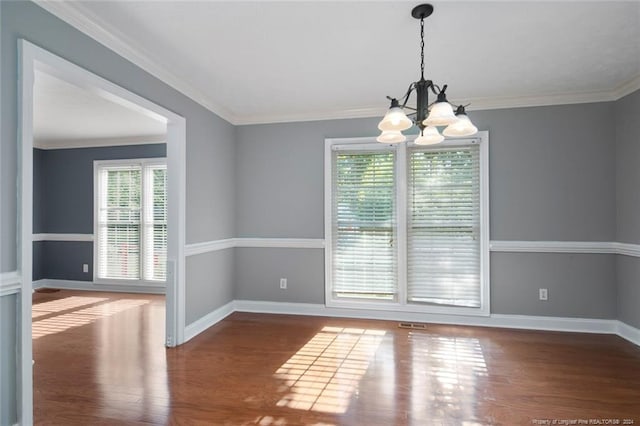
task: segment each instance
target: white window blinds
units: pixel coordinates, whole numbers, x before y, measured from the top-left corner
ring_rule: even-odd
[[[396,210],[395,168],[396,156],[395,151],[340,151],[333,151],[332,160],[333,164],[332,219],[332,288],[333,296],[339,298],[362,298],[395,300],[397,289]]]
[[[166,166],[162,165],[151,165],[145,168],[145,191],[144,189],[145,202],[144,227],[145,231],[144,258],[144,269],[145,279],[150,281],[157,280],[164,281],[166,277],[167,243],[167,215],[166,182]]]
[[[96,174],[97,183],[96,224],[96,278],[103,280],[163,281],[166,277],[167,237],[167,216],[166,165],[144,160],[124,161],[97,163]]]
[[[407,294],[407,302],[470,307],[481,306],[480,260],[480,158],[478,145],[471,146],[428,149],[413,148],[409,151],[408,163]]]
[[[98,240],[97,249],[98,267],[97,271],[100,278],[119,279],[138,279],[140,275],[141,207],[141,170],[139,165],[124,165],[102,168],[99,172],[99,185]]]

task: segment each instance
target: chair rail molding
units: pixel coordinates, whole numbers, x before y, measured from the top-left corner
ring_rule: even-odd
[[[19,293],[21,290],[21,274],[17,271],[11,271],[7,272],[0,272],[0,297],[12,294]]]

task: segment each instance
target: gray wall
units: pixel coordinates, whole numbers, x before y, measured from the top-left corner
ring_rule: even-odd
[[[616,102],[615,113],[616,155],[616,173],[617,241],[636,244],[640,244],[640,91],[636,91]],[[640,258],[624,256],[619,256],[617,274],[618,296],[618,318],[623,321],[635,327],[640,327]]]
[[[94,160],[103,160],[145,158],[166,157],[166,144],[152,144],[150,145],[140,145],[48,150],[34,149],[34,177],[33,192],[34,196],[33,233],[70,233],[93,234],[94,230],[93,205],[94,207],[93,186]]]
[[[166,144],[139,145],[46,150],[34,149],[33,216],[33,233],[65,233],[94,234],[94,217],[93,212],[94,202],[93,161],[101,160],[166,157]],[[33,280],[46,278],[53,279],[92,281],[93,273],[93,244],[89,242],[75,242],[39,241],[33,243]],[[90,265],[87,273],[81,272],[84,263]]]
[[[0,6],[2,111],[0,141],[0,168],[2,175],[0,182],[0,251],[0,272],[14,271],[17,266],[16,234],[17,124],[18,39],[23,38],[172,111],[186,118],[187,131],[186,160],[187,164],[186,219],[187,243],[232,237],[234,230],[234,167],[235,155],[233,126],[198,104],[62,21],[56,18],[33,3],[21,1],[11,2],[1,1]],[[197,299],[209,312],[228,302],[233,290],[233,276],[225,271],[233,271],[232,256],[227,256],[228,264],[222,266],[224,279],[214,280],[219,271],[202,275],[197,271],[186,270],[188,277],[187,290],[192,296],[187,302],[187,311],[191,311],[190,301]],[[15,349],[15,337],[2,330],[2,359]],[[3,386],[11,386],[7,378],[14,374],[14,369],[6,370],[4,364],[0,373]],[[10,406],[15,406],[15,388],[10,387],[4,402]],[[223,289],[220,300],[208,291],[211,285]]]
[[[615,142],[610,126],[602,125],[613,120],[613,103],[587,104],[472,112],[472,118],[479,128],[490,132],[491,239],[500,240],[574,240],[612,241],[615,236]],[[298,237],[323,238],[324,206],[324,138],[376,136],[378,118],[244,126],[237,129],[237,236],[242,237]],[[615,318],[616,294],[614,276],[615,260],[613,255],[555,255],[492,253],[492,312],[602,318]],[[236,249],[236,298],[243,299],[324,303],[323,250],[261,249]],[[550,300],[546,303],[538,301],[539,287],[549,288]],[[279,277],[288,277],[290,290],[279,290]]]
[[[0,425],[13,425],[16,421],[16,407],[15,402],[16,380],[16,354],[15,350],[16,332],[16,323],[18,298],[14,295],[0,297],[0,370],[1,374],[0,387]]]

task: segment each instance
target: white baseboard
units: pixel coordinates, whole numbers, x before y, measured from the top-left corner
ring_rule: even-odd
[[[55,279],[43,279],[34,281],[32,285],[34,290],[40,288],[52,288],[72,290],[93,291],[116,292],[154,294],[165,294],[166,290],[164,286],[146,286],[124,285],[118,285],[96,284],[90,281],[63,280]]]
[[[620,321],[611,319],[595,319],[535,316],[500,314],[493,314],[487,317],[476,316],[443,315],[429,314],[389,312],[355,309],[328,308],[320,304],[295,303],[237,300],[235,304],[235,311],[248,312],[282,314],[339,317],[431,323],[472,326],[551,331],[611,334],[615,334],[640,347],[640,330]]]
[[[617,335],[635,344],[636,345],[640,346],[640,329],[636,328],[625,323],[621,321],[618,321],[617,328]]]
[[[212,326],[222,320],[235,311],[235,304],[233,300],[192,323],[185,327],[184,342],[185,343]]]

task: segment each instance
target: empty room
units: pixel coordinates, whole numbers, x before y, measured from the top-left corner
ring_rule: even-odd
[[[640,425],[640,1],[447,1],[428,3],[401,1],[1,1],[0,6],[0,426],[29,425],[471,425]]]

